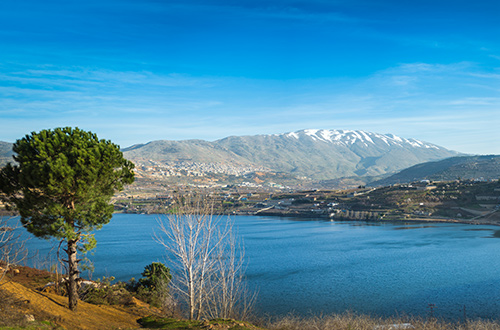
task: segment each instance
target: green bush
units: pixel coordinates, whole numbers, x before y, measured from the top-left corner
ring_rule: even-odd
[[[134,292],[137,298],[150,304],[157,307],[162,307],[166,295],[168,295],[168,286],[172,277],[169,268],[162,263],[154,262],[144,267],[142,274],[140,274],[144,277],[136,281],[133,277],[126,286],[129,291]]]
[[[119,282],[115,284],[111,284],[115,278],[111,276],[112,277],[103,277],[102,280],[96,280],[97,286],[95,287],[89,287],[82,295],[82,300],[88,303],[94,304],[107,305],[115,305],[119,304],[124,305],[130,304],[132,301],[132,295],[126,288],[126,283],[122,282]]]

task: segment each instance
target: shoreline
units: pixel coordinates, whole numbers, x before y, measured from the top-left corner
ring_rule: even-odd
[[[485,225],[500,226],[500,212],[496,212],[498,220],[480,219],[466,219],[444,218],[423,217],[421,218],[393,219],[380,219],[376,220],[372,219],[368,219],[332,218],[323,214],[307,213],[296,213],[274,212],[259,212],[259,213],[243,211],[239,212],[237,211],[231,214],[225,213],[219,213],[215,215],[225,215],[229,216],[233,215],[256,216],[266,216],[288,218],[315,219],[320,219],[326,221],[356,221],[374,223],[388,223],[392,222],[413,223],[453,223],[473,225]],[[20,216],[10,211],[4,212],[0,211],[0,217],[6,216],[7,217],[15,217]],[[115,212],[112,214],[141,214],[143,213],[125,212]],[[161,215],[167,213],[146,213],[148,214]]]
[[[422,218],[400,219],[381,219],[377,220],[371,219],[354,219],[344,218],[342,219],[329,217],[323,214],[305,213],[287,213],[265,212],[261,212],[257,213],[253,212],[241,211],[242,212],[224,213],[214,213],[214,215],[221,216],[265,216],[283,218],[297,218],[305,220],[303,221],[311,220],[334,221],[341,222],[345,221],[377,223],[388,223],[395,222],[410,223],[408,222],[417,223],[454,223],[474,225],[487,225],[500,226],[500,219],[496,221],[464,219],[444,218],[434,218],[430,217]],[[167,215],[167,213],[138,213],[116,212],[113,214],[138,214],[161,215]]]
[[[410,222],[415,223],[453,223],[473,225],[485,225],[500,226],[500,212],[498,212],[498,220],[478,219],[465,219],[447,218],[441,217],[437,218],[429,217],[398,219],[380,219],[376,220],[372,219],[368,219],[332,218],[326,215],[313,213],[309,212],[299,213],[273,212],[261,212],[235,211],[232,213],[216,213],[213,215],[224,215],[229,216],[233,215],[252,216],[264,216],[288,218],[314,219],[328,221],[356,221],[373,223],[396,222],[401,222],[406,223]],[[114,214],[143,214],[145,213],[123,212],[114,212]],[[168,213],[146,213],[152,215],[165,215]]]
[[[345,218],[341,219],[337,218],[332,218],[321,214],[307,213],[302,214],[296,213],[261,212],[257,214],[248,212],[237,212],[233,215],[265,216],[310,219],[318,219],[343,222],[341,221],[359,221],[372,223],[397,222],[402,222],[406,223],[410,222],[415,223],[454,223],[474,225],[487,225],[500,226],[500,219],[497,221],[493,221],[485,219],[470,219],[440,218],[425,217],[420,218],[398,219],[380,219],[376,220],[372,219],[353,219]]]

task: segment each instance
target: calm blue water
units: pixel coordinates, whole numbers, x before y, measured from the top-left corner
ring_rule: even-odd
[[[380,224],[356,222],[302,221],[280,218],[244,216],[236,216],[231,218],[244,242],[248,264],[247,279],[250,287],[259,291],[257,311],[275,315],[293,312],[303,315],[344,311],[348,310],[380,316],[408,314],[425,316],[429,313],[428,304],[436,304],[435,316],[456,320],[463,316],[463,307],[466,306],[467,317],[500,318],[500,239],[493,236],[500,227],[456,224]],[[154,231],[158,232],[158,215],[134,215],[118,214],[96,234],[98,245],[91,258],[96,266],[93,278],[114,275],[117,279],[127,281],[132,277],[139,278],[144,266],[154,261],[165,262],[163,248],[153,240]],[[37,263],[56,244],[32,238],[28,243],[29,247],[41,251]]]

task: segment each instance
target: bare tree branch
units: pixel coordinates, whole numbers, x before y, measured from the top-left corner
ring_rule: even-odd
[[[11,217],[0,217],[0,283],[11,268],[11,267],[18,264],[27,257],[27,250],[25,247],[25,242],[20,240],[20,233],[15,230],[21,227],[19,220]]]
[[[179,198],[175,204],[175,213],[167,216],[159,221],[160,233],[155,235],[155,240],[165,247],[170,262],[174,273],[172,284],[172,292],[178,295],[188,308],[188,314],[190,319],[225,317],[233,317],[239,315],[239,311],[248,310],[243,314],[247,314],[249,309],[241,305],[245,300],[242,296],[247,293],[244,287],[244,249],[238,244],[233,232],[232,223],[230,219],[213,216],[213,203],[199,197],[195,199]]]

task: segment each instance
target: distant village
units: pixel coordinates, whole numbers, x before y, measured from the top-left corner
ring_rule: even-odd
[[[248,215],[269,215],[276,216],[341,220],[398,221],[403,220],[426,221],[447,221],[500,224],[500,184],[498,180],[487,181],[479,178],[475,180],[458,180],[446,182],[433,182],[426,180],[409,184],[400,184],[384,187],[371,187],[359,186],[353,189],[337,190],[320,189],[298,190],[287,187],[278,187],[266,186],[244,181],[239,184],[179,184],[175,185],[144,180],[138,185],[133,185],[114,198],[116,212],[135,213],[169,213],[176,201],[176,196],[202,195],[207,196],[214,202],[216,214]]]
[[[199,188],[204,188],[217,189],[228,186],[234,185],[259,189],[290,189],[287,183],[295,185],[297,181],[303,181],[305,178],[298,178],[294,176],[282,174],[277,174],[266,168],[257,166],[228,163],[204,163],[188,161],[177,161],[173,162],[152,160],[134,160],[135,166],[136,178],[142,183],[140,185],[153,186],[161,182],[175,185],[182,184],[193,186]]]
[[[270,170],[263,167],[251,166],[250,165],[246,166],[228,163],[202,163],[189,161],[165,162],[150,160],[144,160],[142,161],[135,161],[137,175],[157,177],[179,177],[183,176],[192,177],[199,177],[216,174],[220,174],[236,176],[242,176],[250,173]]]

